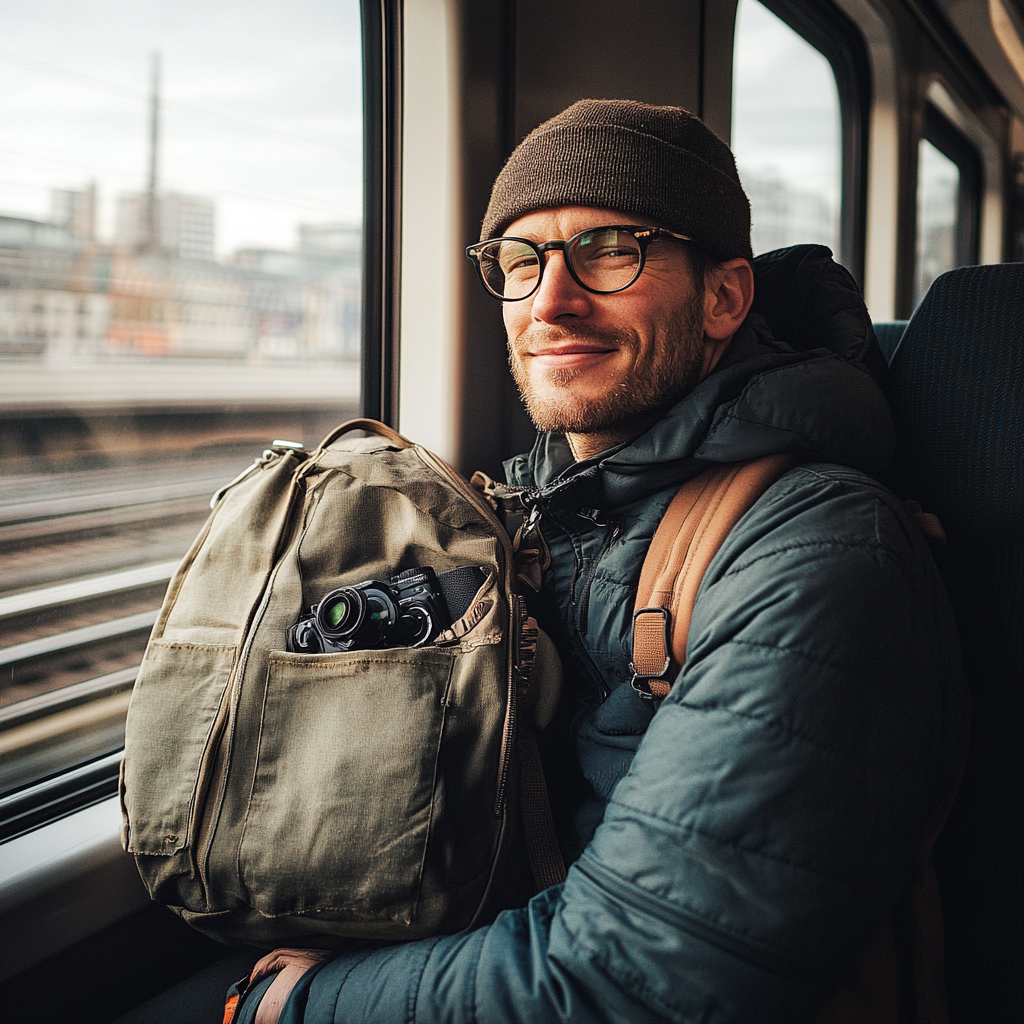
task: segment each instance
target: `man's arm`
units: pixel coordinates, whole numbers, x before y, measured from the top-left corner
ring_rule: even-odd
[[[954,628],[923,541],[892,498],[852,471],[807,467],[788,473],[738,526],[710,567],[693,617],[687,666],[650,725],[628,775],[615,790],[602,824],[564,884],[475,932],[345,956],[329,964],[296,993],[286,1022],[590,1022],[799,1020],[811,1017],[832,983],[890,913],[907,883],[926,821],[950,784],[965,736],[966,714]]]

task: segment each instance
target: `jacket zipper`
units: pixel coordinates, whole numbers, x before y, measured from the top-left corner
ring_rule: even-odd
[[[282,540],[294,534],[296,501],[305,494],[304,480],[306,467],[314,463],[304,463],[296,468],[282,530],[276,546],[274,567],[266,582],[255,611],[246,626],[242,650],[233,670],[220,707],[209,746],[202,762],[196,788],[196,814],[198,821],[194,845],[195,866],[205,904],[210,908],[208,873],[209,861],[225,790],[225,784],[230,758],[238,687],[248,661],[255,632],[269,602],[272,586],[283,561],[283,553],[292,545]]]
[[[589,609],[589,604],[592,585],[599,565],[618,536],[620,532],[619,526],[606,519],[603,523],[597,524],[605,526],[611,525],[612,529],[606,538],[601,550],[588,567],[584,580],[578,605],[577,622],[577,628],[581,637],[585,637],[588,631]]]

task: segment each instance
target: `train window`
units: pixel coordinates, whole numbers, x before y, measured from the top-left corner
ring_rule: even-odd
[[[839,232],[840,178],[840,110],[835,78],[826,58],[756,0],[739,0],[734,63],[733,146],[742,179],[752,205],[752,239],[755,253],[803,242],[819,242],[837,249]]]
[[[859,278],[863,267],[863,233],[864,121],[867,105],[867,57],[858,32],[839,12],[826,5],[740,0],[737,12],[733,73],[732,145],[752,209],[752,240],[755,253],[800,243],[815,242],[828,245]]]
[[[296,0],[288,5],[238,0],[60,3],[44,0],[7,12],[0,61],[0,105],[5,163],[0,191],[0,839],[26,825],[24,793],[73,767],[99,797],[109,792],[110,764],[116,761],[130,689],[166,582],[207,514],[210,495],[277,438],[315,444],[336,422],[359,413],[362,262],[362,45],[358,0]]]
[[[914,284],[914,303],[919,302],[934,279],[944,271],[978,262],[980,162],[975,148],[932,107],[928,105],[918,151],[916,254]]]

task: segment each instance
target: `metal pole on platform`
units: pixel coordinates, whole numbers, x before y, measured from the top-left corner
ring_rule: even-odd
[[[152,53],[151,75],[149,169],[146,200],[145,248],[150,251],[158,251],[160,247],[158,201],[157,195],[158,177],[159,131],[160,99],[159,95],[160,81],[160,54],[156,51]]]

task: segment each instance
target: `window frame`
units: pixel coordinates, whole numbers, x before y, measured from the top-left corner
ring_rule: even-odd
[[[399,366],[401,229],[403,38],[402,0],[360,0],[363,62],[363,276],[362,302],[361,405],[363,415],[397,427],[399,402]]]

